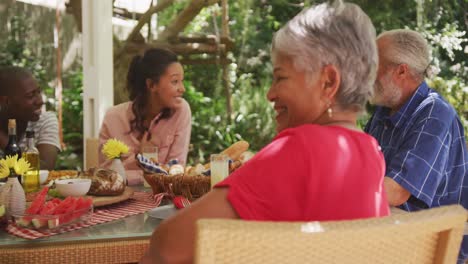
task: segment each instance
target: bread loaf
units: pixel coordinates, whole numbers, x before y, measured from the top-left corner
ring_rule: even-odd
[[[226,155],[232,160],[237,160],[240,158],[241,154],[248,150],[249,146],[249,143],[245,141],[240,141],[236,142],[229,147],[220,153]],[[204,165],[205,169],[211,168],[210,167],[210,163],[208,163]]]
[[[123,193],[125,189],[125,184],[122,176],[113,170],[92,168],[80,175],[80,178],[88,178],[92,181],[90,189],[88,194],[92,195],[101,196],[112,196],[119,195]]]

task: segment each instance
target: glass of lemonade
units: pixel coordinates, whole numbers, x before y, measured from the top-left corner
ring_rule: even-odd
[[[156,163],[158,163],[159,162],[158,157],[158,148],[155,146],[144,146],[142,149],[142,156]],[[143,179],[144,187],[150,187],[150,186],[145,179],[144,177]]]
[[[227,155],[223,154],[212,154],[210,158],[211,181],[211,188],[219,182],[226,178],[229,174],[229,158]]]
[[[155,146],[144,146],[142,149],[142,154],[145,158],[149,159],[154,162],[158,162],[158,148]]]

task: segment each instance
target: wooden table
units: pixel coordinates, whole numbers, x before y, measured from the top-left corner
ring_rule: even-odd
[[[137,263],[149,245],[149,238],[155,228],[162,220],[149,217],[146,213],[123,218],[110,222],[76,230],[58,235],[32,240],[23,239],[9,234],[4,231],[0,231],[0,263],[59,263],[63,264],[74,263]]]

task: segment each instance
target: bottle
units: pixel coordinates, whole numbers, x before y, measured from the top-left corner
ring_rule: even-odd
[[[23,154],[23,158],[30,163],[30,170],[26,172],[23,178],[23,187],[26,193],[38,191],[40,187],[40,180],[39,175],[40,165],[39,150],[35,147],[34,138],[34,131],[26,131],[27,146]]]
[[[7,156],[11,156],[18,155],[18,160],[21,156],[21,150],[17,142],[16,129],[16,120],[14,119],[9,119],[8,124],[8,131],[9,139],[4,152],[6,157]]]
[[[5,157],[7,156],[11,156],[18,155],[18,160],[22,155],[21,150],[17,142],[16,129],[16,120],[14,119],[9,119],[8,122],[8,131],[9,139],[4,151]],[[19,177],[18,180],[21,184],[21,177]]]

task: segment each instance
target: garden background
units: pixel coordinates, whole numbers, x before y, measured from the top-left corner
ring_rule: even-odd
[[[224,93],[222,70],[221,65],[185,65],[185,97],[191,106],[193,117],[189,164],[205,161],[211,153],[216,153],[242,138],[249,142],[253,151],[257,151],[270,141],[275,134],[273,110],[265,95],[271,83],[272,68],[269,53],[272,35],[289,19],[306,7],[324,1],[248,0],[229,1],[229,27],[234,46],[227,56],[230,61],[228,68],[228,80],[231,94],[232,112],[228,118]],[[55,9],[9,0],[0,0],[0,65],[17,65],[30,69],[38,80],[45,93],[48,110],[54,111],[58,108],[55,92],[57,57],[57,46],[61,52],[60,62],[64,70],[62,74],[63,90],[63,126],[64,150],[60,154],[57,169],[82,169],[83,160],[82,62],[79,30],[72,14],[62,11],[57,14]],[[383,0],[379,1],[356,0],[351,2],[358,4],[370,16],[378,32],[397,28],[409,28],[421,32],[432,46],[433,57],[432,61],[434,74],[427,79],[430,85],[442,94],[456,109],[462,120],[466,134],[468,130],[468,43],[467,35],[468,25],[468,2],[464,0],[422,0],[400,1]],[[221,6],[215,3],[205,8],[184,28],[184,33],[201,32],[215,34],[219,31]],[[162,31],[192,0],[173,1],[169,7],[158,13],[156,30]],[[122,32],[114,28],[114,51],[122,45]],[[368,115],[364,115],[360,121],[361,127],[366,122]],[[60,18],[60,30],[54,34],[57,23]]]

